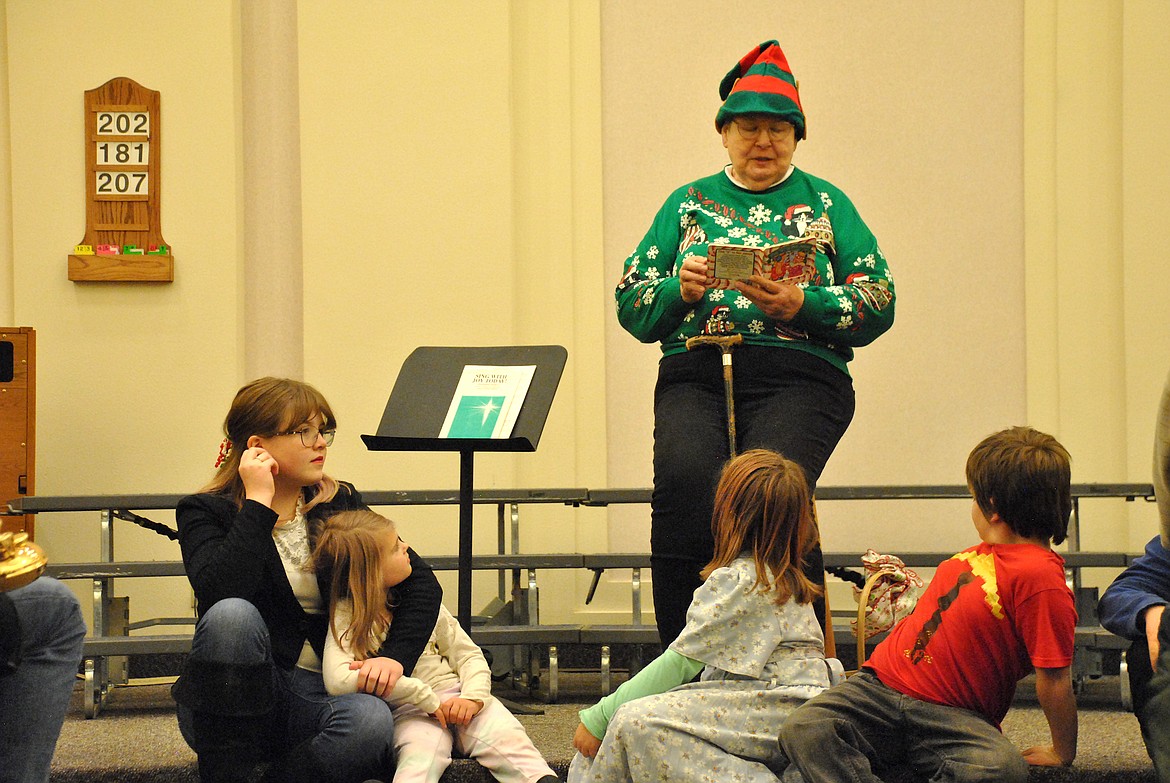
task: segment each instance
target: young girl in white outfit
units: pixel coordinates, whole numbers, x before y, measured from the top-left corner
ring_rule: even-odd
[[[400,678],[386,699],[394,708],[394,743],[397,761],[394,783],[421,781],[436,783],[451,762],[452,747],[483,765],[502,783],[551,783],[558,780],[515,717],[490,694],[491,671],[483,654],[450,613],[442,607],[433,633],[411,676]],[[395,588],[412,573],[406,545],[399,537],[392,522],[373,511],[363,510],[338,513],[327,520],[313,554],[317,569],[332,574],[330,589],[330,629],[324,650],[323,671],[326,688],[331,694],[352,693],[358,687],[359,662],[376,653],[392,622]]]
[[[662,655],[594,707],[582,711],[573,744],[579,750],[569,769],[569,783],[588,781],[680,781],[718,779],[722,783],[775,780],[787,766],[777,740],[780,724],[798,705],[828,688],[840,663],[824,658],[823,635],[810,602],[821,590],[802,573],[802,562],[817,542],[806,479],[800,466],[774,452],[756,448],[733,459],[724,468],[716,490],[712,527],[715,541],[714,558],[702,571],[705,581],[694,593],[684,630]],[[700,682],[690,682],[701,671]]]

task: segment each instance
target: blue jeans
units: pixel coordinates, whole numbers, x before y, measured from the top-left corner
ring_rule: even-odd
[[[788,717],[779,733],[783,752],[808,783],[882,783],[875,773],[905,766],[933,783],[1025,783],[1028,777],[1028,766],[1018,748],[983,717],[967,710],[925,702],[903,694],[882,684],[876,677],[864,671],[801,705]]]
[[[65,585],[49,577],[41,577],[31,583],[8,593],[14,604],[21,624],[21,663],[14,673],[0,677],[0,783],[40,783],[49,779],[50,764],[70,700],[81,660],[86,628],[77,599]]]
[[[244,770],[259,761],[278,759],[298,746],[324,778],[341,783],[393,775],[393,721],[389,705],[378,697],[359,693],[331,697],[325,690],[322,674],[294,667],[286,671],[273,665],[268,630],[255,606],[244,600],[233,598],[217,602],[198,621],[184,678],[200,666],[218,667],[224,678],[212,681],[191,675],[178,709],[179,728],[186,741],[200,756],[202,770],[205,755],[229,753],[238,757],[231,765]],[[271,694],[268,708],[259,712],[254,708],[261,698],[237,699],[241,674],[271,682],[245,683],[247,692]],[[209,726],[229,730],[212,737]],[[207,705],[211,715],[204,715],[198,704]]]
[[[694,590],[702,583],[699,573],[713,555],[714,543],[711,528],[715,489],[722,467],[730,455],[722,364],[718,349],[703,348],[661,359],[654,403],[654,484],[651,505],[651,556],[655,617],[664,647],[680,634]],[[798,349],[741,346],[733,351],[733,377],[738,453],[758,447],[775,450],[803,467],[811,491],[853,416],[856,402],[851,378],[826,361]],[[807,561],[805,571],[818,585],[824,582],[823,561],[819,545]],[[813,606],[824,626],[823,599]]]

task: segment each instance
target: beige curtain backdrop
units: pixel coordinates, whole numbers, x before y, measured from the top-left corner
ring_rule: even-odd
[[[1162,323],[1159,279],[1165,268],[1158,226],[1170,197],[1170,155],[1165,146],[1161,118],[1170,95],[1170,55],[1161,38],[1170,18],[1169,5],[1148,0],[1091,4],[1048,2],[1025,3],[1024,161],[1027,369],[1025,377],[1029,420],[1058,434],[1074,456],[1074,481],[1150,481],[1154,422],[1164,374],[1170,359],[1170,335]],[[1082,529],[1081,548],[1140,550],[1156,529],[1147,504],[1119,508],[1086,503],[1096,520]]]
[[[328,469],[367,490],[454,487],[459,469],[454,455],[370,453],[358,435],[374,431],[402,360],[418,345],[561,344],[570,356],[538,453],[482,456],[475,476],[480,487],[646,486],[650,480],[650,402],[658,350],[622,334],[613,317],[612,289],[622,262],[671,188],[719,168],[726,159],[713,129],[717,82],[743,52],[766,38],[779,38],[801,83],[811,131],[795,162],[845,189],[882,242],[899,285],[898,323],[853,363],[859,413],[824,477],[825,484],[961,483],[963,459],[975,441],[996,428],[1027,421],[1055,432],[1074,453],[1076,481],[1147,481],[1153,412],[1169,354],[1158,295],[1162,255],[1156,239],[1170,158],[1157,136],[1170,89],[1170,67],[1158,33],[1170,20],[1164,3],[929,3],[779,2],[757,10],[751,24],[699,0],[273,3],[295,17],[296,120],[299,154],[281,174],[300,189],[300,281],[290,248],[267,279],[251,275],[249,112],[260,108],[245,88],[246,8],[233,0],[144,4],[130,0],[2,0],[0,12],[0,315],[38,330],[38,490],[45,495],[194,491],[210,476],[226,404],[257,367],[249,351],[265,351],[294,373],[299,349],[305,377],[326,392],[342,423]],[[174,284],[76,284],[66,280],[65,256],[84,233],[82,93],[120,75],[162,93],[162,222],[177,259]],[[827,548],[950,549],[972,542],[965,503],[936,501],[913,504],[823,504]],[[522,509],[524,551],[627,551],[647,548],[648,510]],[[629,607],[622,574],[608,575],[593,605],[583,607],[588,574],[542,574],[542,617],[548,621],[622,619]],[[1145,503],[1093,508],[1085,548],[1136,548],[1157,529]],[[97,521],[92,515],[60,515],[38,523],[38,538],[59,563],[97,558]],[[423,553],[451,554],[457,545],[454,509],[393,509],[407,539]],[[179,581],[122,580],[135,617],[190,612],[189,590]],[[128,525],[117,525],[117,551],[123,559],[174,559],[175,544]],[[477,514],[476,548],[495,551],[495,511]],[[250,327],[286,323],[283,349]],[[477,608],[496,590],[493,576],[476,581]]]

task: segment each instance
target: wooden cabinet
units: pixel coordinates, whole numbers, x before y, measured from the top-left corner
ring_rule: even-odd
[[[34,493],[35,453],[35,331],[29,327],[9,328],[0,327],[0,504],[19,496]],[[27,531],[32,538],[34,534],[34,515],[0,517],[0,531]]]

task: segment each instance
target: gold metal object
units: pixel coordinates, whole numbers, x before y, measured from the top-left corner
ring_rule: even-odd
[[[44,571],[47,560],[43,550],[28,538],[28,534],[24,532],[0,532],[0,592],[19,588],[35,580]]]

